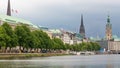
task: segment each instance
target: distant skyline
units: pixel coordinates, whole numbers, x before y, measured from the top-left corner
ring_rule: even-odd
[[[113,35],[117,35],[120,36],[120,17],[119,12],[120,14],[120,7],[119,9],[120,4],[120,0],[11,0],[11,8],[18,11],[18,13],[12,13],[12,16],[19,17],[28,20],[30,20],[33,24],[43,26],[50,28],[54,28],[61,29],[61,28],[67,30],[79,33],[79,29],[81,21],[81,15],[82,13],[84,18],[84,22],[86,34],[87,37],[93,36],[94,37],[98,36],[103,37],[105,36],[105,28],[107,21],[107,16],[109,11],[110,19],[111,19]],[[0,14],[6,14],[7,8],[7,1],[9,0],[0,0]]]

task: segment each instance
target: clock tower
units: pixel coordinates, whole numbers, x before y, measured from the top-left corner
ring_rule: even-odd
[[[110,22],[110,16],[108,15],[106,27],[106,40],[111,40],[112,38],[112,24]]]

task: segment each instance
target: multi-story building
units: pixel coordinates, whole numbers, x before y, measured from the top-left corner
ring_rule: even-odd
[[[74,44],[73,39],[74,36],[72,32],[64,31],[62,31],[62,35],[61,39],[62,39],[64,43],[70,44]]]
[[[120,52],[120,41],[116,41],[112,40],[113,41],[102,40],[104,41],[100,40],[102,41],[97,41],[100,45],[103,50],[104,48],[106,52],[107,51],[118,52]]]
[[[47,31],[51,32],[52,36],[52,38],[60,38],[61,39],[62,34],[61,30],[57,29],[50,29]]]
[[[46,29],[48,30],[41,28],[39,29],[41,29],[49,35],[51,39],[54,38],[60,38],[63,42],[67,44],[72,44],[70,45],[75,44],[77,44],[82,42],[82,38],[84,38],[79,34],[78,34],[68,31],[57,29]]]

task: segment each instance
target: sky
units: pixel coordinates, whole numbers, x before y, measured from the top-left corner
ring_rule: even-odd
[[[47,27],[53,29],[53,28],[58,29],[63,29],[71,31],[76,32],[78,33],[81,19],[81,14],[83,14],[84,20],[84,22],[86,34],[87,37],[93,36],[94,37],[98,36],[100,37],[104,37],[105,35],[105,26],[107,22],[107,17],[108,13],[110,15],[113,33],[113,35],[118,35],[120,37],[120,18],[120,0],[11,0],[11,8],[18,11],[18,13],[12,13],[12,16],[18,17],[31,21],[33,24],[42,26]],[[6,14],[7,4],[7,0],[0,0],[0,13],[5,14]]]

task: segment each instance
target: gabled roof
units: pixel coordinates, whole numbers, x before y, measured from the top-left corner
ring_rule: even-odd
[[[50,32],[57,34],[61,34],[62,32],[58,29],[49,29]]]
[[[77,33],[75,34],[76,38],[83,39],[83,36],[79,33]]]

